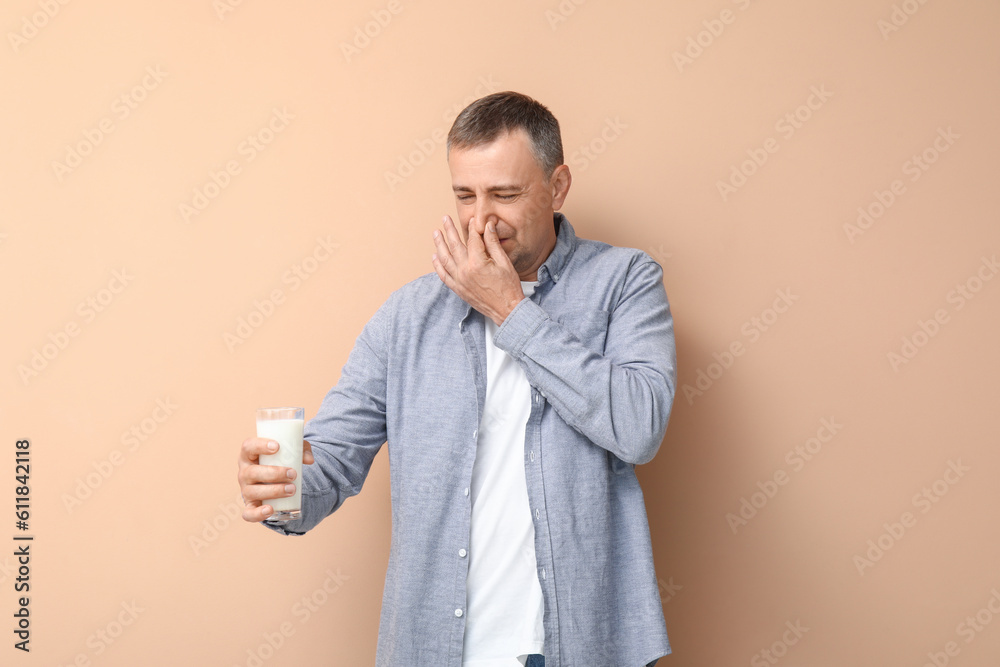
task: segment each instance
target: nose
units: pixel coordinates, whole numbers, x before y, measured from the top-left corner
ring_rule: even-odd
[[[496,225],[497,221],[497,217],[492,202],[479,198],[476,203],[474,213],[474,227],[480,235],[485,234],[486,224],[491,221]]]

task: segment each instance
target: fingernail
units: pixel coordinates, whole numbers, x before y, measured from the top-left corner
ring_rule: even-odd
[[[295,470],[290,468],[287,472],[287,477],[290,479],[294,479],[296,475],[296,471]]]
[[[272,452],[277,451],[278,449],[278,444],[274,442],[269,442],[267,446],[267,449]]]
[[[294,493],[295,491],[295,485],[293,484],[286,484],[284,488],[286,493]]]
[[[269,506],[266,505],[262,507],[262,514],[266,516],[270,514],[272,510],[273,509]]]

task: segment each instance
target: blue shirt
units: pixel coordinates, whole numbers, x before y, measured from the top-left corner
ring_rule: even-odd
[[[670,653],[643,496],[633,466],[649,462],[658,451],[667,426],[676,389],[676,357],[673,324],[659,264],[642,251],[579,238],[563,214],[556,213],[557,244],[537,272],[538,288],[516,306],[496,332],[493,342],[523,366],[531,388],[531,409],[525,432],[524,470],[535,533],[536,570],[544,594],[545,667],[640,667]],[[363,328],[335,386],[305,428],[304,439],[311,443],[316,463],[302,467],[302,517],[272,530],[291,535],[306,533],[361,490],[375,455],[386,443],[389,457],[392,517],[391,545],[382,603],[376,667],[462,666],[471,510],[469,490],[487,384],[484,316],[461,299],[432,271],[395,290]]]

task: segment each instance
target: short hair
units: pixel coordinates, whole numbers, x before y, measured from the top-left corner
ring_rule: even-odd
[[[550,179],[555,169],[564,162],[564,158],[559,123],[552,113],[542,104],[523,94],[511,91],[503,91],[486,96],[475,101],[465,108],[456,118],[447,136],[447,151],[449,155],[452,148],[464,149],[491,143],[502,134],[519,128],[524,129],[530,139],[533,156],[545,174],[546,179]]]

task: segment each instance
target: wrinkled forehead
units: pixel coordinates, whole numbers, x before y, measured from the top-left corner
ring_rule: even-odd
[[[491,142],[469,147],[453,148],[448,160],[454,189],[473,190],[496,190],[513,186],[522,187],[541,176],[542,172],[525,137],[508,136]]]

